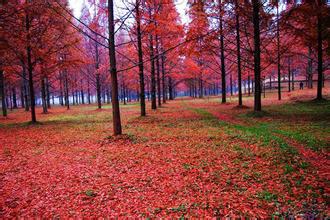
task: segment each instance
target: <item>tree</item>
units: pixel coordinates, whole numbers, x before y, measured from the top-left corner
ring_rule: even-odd
[[[108,17],[109,39],[108,41],[109,45],[109,49],[110,71],[111,77],[112,97],[112,101],[113,123],[113,131],[114,135],[118,135],[122,134],[122,131],[120,113],[118,95],[118,84],[117,75],[116,62],[115,41],[115,35],[114,28],[115,26],[114,21],[113,0],[108,0]]]

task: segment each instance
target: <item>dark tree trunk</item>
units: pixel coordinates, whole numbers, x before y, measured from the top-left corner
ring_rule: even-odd
[[[291,92],[291,68],[290,61],[291,63],[290,58],[291,57],[288,57],[288,92]]]
[[[64,85],[63,78],[63,74],[64,73],[60,72],[60,80],[59,78],[60,82],[60,89],[59,102],[62,107],[64,105],[63,100],[64,93],[63,90],[63,83]]]
[[[85,104],[84,95],[83,85],[83,81],[81,78],[81,84],[80,82],[81,86],[81,92],[80,90],[81,98],[81,103],[84,104]]]
[[[317,19],[317,43],[318,61],[318,71],[317,90],[317,100],[321,100],[323,99],[322,94],[322,90],[323,72],[323,62],[322,43],[322,13],[320,12],[318,12]]]
[[[313,88],[313,64],[312,60],[311,55],[312,52],[310,46],[308,49],[308,64],[307,68],[308,84],[308,88]]]
[[[219,0],[219,11],[220,29],[220,50],[221,68],[221,72],[222,90],[222,103],[226,103],[226,80],[225,63],[224,48],[224,44],[223,27],[223,22],[222,9],[222,5],[221,0]]]
[[[6,103],[5,86],[5,82],[4,77],[3,70],[0,70],[0,89],[2,104],[2,114],[5,118],[7,115],[7,107]]]
[[[50,87],[48,77],[45,78],[46,92],[47,104],[47,108],[50,109],[51,107],[51,105],[50,98],[51,100],[50,95],[50,89],[49,89]]]
[[[237,53],[237,58],[238,82],[238,105],[241,106],[242,106],[242,87],[241,70],[241,61],[240,44],[240,36],[239,27],[240,29],[239,19],[238,4],[237,0],[235,1],[236,15],[236,35]]]
[[[163,103],[166,103],[166,91],[165,80],[166,82],[165,77],[165,54],[162,54],[161,60],[162,64],[162,89]]]
[[[98,109],[101,109],[102,105],[101,100],[101,89],[100,80],[100,76],[97,72],[96,77],[96,89],[97,97]]]
[[[279,7],[277,4],[277,13],[276,11],[277,19],[277,62],[278,78],[278,100],[281,100],[281,66],[280,61],[281,57],[280,50],[280,37],[279,20],[279,11],[278,7]]]
[[[174,99],[173,94],[173,88],[172,79],[170,76],[168,80],[169,95],[169,100],[173,100]]]
[[[233,83],[232,74],[230,74],[230,93],[232,97],[233,95]]]
[[[145,116],[146,114],[145,94],[145,89],[144,74],[143,55],[142,46],[141,29],[140,24],[141,20],[140,13],[140,1],[138,0],[136,2],[136,11],[137,31],[138,49],[139,69],[139,75],[140,93],[139,91],[140,99],[140,111],[141,116]]]
[[[41,95],[42,101],[43,113],[46,114],[48,112],[47,107],[46,92],[45,79],[43,76],[41,79]]]
[[[69,91],[68,78],[66,70],[65,71],[65,80],[64,84],[65,92],[65,104],[67,108],[68,111],[70,108],[69,95]]]
[[[90,86],[90,82],[88,79],[88,93],[87,91],[88,95],[87,93],[88,97],[87,96],[88,99],[88,104],[91,104],[91,99]]]
[[[261,111],[261,84],[260,86],[261,80],[260,55],[260,25],[259,16],[260,4],[259,0],[252,0],[253,12],[253,16],[254,36],[254,77],[255,85],[254,106],[254,111]]]
[[[157,108],[156,99],[156,85],[155,68],[154,52],[153,43],[153,37],[151,33],[149,35],[149,45],[150,57],[151,75],[151,109],[155,110]],[[151,12],[151,8],[149,8],[149,19],[152,20]]]
[[[18,108],[17,101],[16,89],[14,86],[12,89],[12,94],[13,108],[16,109]]]
[[[25,107],[25,111],[29,111],[29,102],[28,87],[28,80],[26,78],[26,69],[25,65],[22,65],[23,71],[23,85],[24,97]]]
[[[251,78],[249,73],[248,78],[248,96],[252,95],[251,94]]]
[[[110,70],[111,75],[112,95],[112,101],[113,123],[113,131],[114,135],[118,135],[122,134],[122,131],[120,113],[118,95],[118,84],[117,75],[116,64],[115,43],[115,34],[114,30],[115,26],[114,22],[113,1],[114,0],[108,0],[108,6],[109,38],[109,48]]]
[[[22,84],[20,89],[20,93],[21,105],[22,108],[25,108],[24,91],[24,85]]]
[[[27,63],[28,67],[29,85],[31,110],[31,121],[32,123],[36,123],[37,122],[36,118],[35,105],[35,95],[34,90],[33,73],[32,58],[30,42],[30,36],[29,32],[30,28],[30,23],[28,13],[26,16],[26,23],[27,41],[27,45],[26,49],[27,51]]]
[[[158,102],[158,106],[161,106],[162,102],[161,101],[161,85],[160,74],[160,70],[159,53],[159,40],[157,34],[156,37],[156,52],[157,56],[156,59],[157,75],[157,94]]]

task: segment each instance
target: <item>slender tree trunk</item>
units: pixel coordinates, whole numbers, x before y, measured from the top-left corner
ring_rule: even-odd
[[[36,118],[35,105],[35,95],[34,90],[33,73],[32,58],[30,42],[30,23],[28,14],[26,14],[26,23],[27,41],[27,48],[26,46],[27,54],[28,73],[29,79],[29,85],[30,95],[31,113],[31,121],[32,123],[36,123],[37,122]]]
[[[47,107],[46,94],[45,78],[43,76],[41,79],[41,92],[42,102],[43,112],[44,114],[48,113]]]
[[[280,62],[281,58],[280,49],[280,34],[279,23],[280,25],[279,18],[279,9],[278,2],[277,7],[276,17],[277,19],[277,62],[278,78],[278,100],[281,100],[281,66]]]
[[[241,61],[240,44],[240,36],[239,27],[240,29],[239,19],[238,4],[237,0],[235,1],[236,15],[236,35],[237,53],[237,61],[238,79],[238,105],[241,106],[242,106],[242,87],[241,70]]]
[[[220,50],[221,68],[221,72],[222,90],[222,103],[226,103],[226,79],[225,64],[224,47],[224,43],[223,26],[223,20],[222,9],[222,5],[221,0],[219,0],[219,11],[220,29]]]
[[[3,70],[0,70],[0,89],[2,104],[2,114],[5,118],[7,115],[7,107],[6,103],[5,86],[5,82],[4,77]]]
[[[51,101],[50,93],[50,89],[49,89],[50,87],[48,77],[45,78],[46,92],[47,104],[47,108],[49,109],[51,108],[51,104],[50,99]]]
[[[81,103],[84,104],[85,104],[84,95],[83,85],[83,81],[81,78]]]
[[[248,96],[252,95],[251,94],[251,78],[249,73],[248,78]]]
[[[288,57],[288,92],[291,92],[291,66],[290,61],[291,63],[290,58],[291,57]]]
[[[24,81],[23,81],[20,89],[20,93],[21,105],[22,108],[25,108],[24,91],[24,84],[23,86]]]
[[[100,80],[100,76],[98,72],[96,75],[96,87],[97,97],[98,109],[101,109],[102,105],[101,100],[101,89]]]
[[[253,16],[254,36],[254,72],[255,78],[254,76],[255,84],[254,107],[254,111],[261,111],[261,87],[260,82],[261,84],[261,79],[260,54],[260,23],[259,16],[260,4],[259,0],[252,0],[253,12]]]
[[[168,85],[169,91],[169,100],[173,100],[174,99],[173,94],[173,86],[172,79],[170,76],[168,79],[168,83],[169,87]]]
[[[146,114],[145,94],[145,89],[144,74],[143,55],[142,44],[141,29],[140,24],[141,20],[140,13],[140,1],[138,0],[136,2],[136,11],[137,31],[138,49],[139,69],[139,75],[140,93],[139,91],[140,99],[140,111],[141,116],[145,116]]]
[[[159,53],[159,40],[157,34],[156,37],[156,52],[157,56],[156,60],[157,74],[157,90],[158,106],[160,107],[162,103],[161,100],[161,87],[160,70]]]
[[[311,88],[309,89],[313,88],[313,64],[311,56],[312,50],[311,52],[311,47],[309,47],[308,50],[308,64],[307,68],[308,82],[308,88]]]
[[[149,45],[150,57],[151,75],[151,107],[154,111],[157,107],[156,100],[156,86],[155,69],[154,51],[153,44],[153,37],[151,32],[149,35]],[[149,19],[152,20],[151,9],[150,7],[149,10]]]
[[[109,38],[109,48],[110,70],[111,75],[112,95],[112,100],[113,122],[113,131],[114,135],[118,135],[122,134],[122,131],[120,113],[118,95],[118,83],[117,76],[116,63],[115,42],[115,34],[114,30],[115,26],[114,22],[113,1],[114,0],[108,0],[108,6]]]
[[[28,87],[28,80],[26,78],[26,68],[24,64],[22,65],[23,73],[23,85],[24,97],[25,107],[25,111],[29,111],[29,102]]]
[[[91,104],[91,99],[90,86],[90,82],[88,78],[88,89],[87,93],[88,97],[87,96],[88,100],[88,104]]]
[[[65,104],[67,108],[68,111],[70,108],[69,92],[68,78],[66,70],[65,71]]]
[[[295,72],[291,71],[291,76],[292,80],[291,78],[292,86],[292,90],[293,92],[295,88],[294,83],[295,85],[294,78],[294,73]]]
[[[230,74],[230,93],[232,97],[233,95],[233,83],[232,74]]]
[[[321,100],[323,99],[322,94],[322,90],[323,72],[323,62],[322,43],[322,13],[320,12],[318,12],[317,21],[317,43],[318,61],[318,71],[317,90],[317,100]]]
[[[60,80],[59,78],[60,82],[59,81],[60,85],[60,89],[59,102],[62,107],[64,105],[63,100],[64,93],[63,90],[63,84],[64,86],[63,78],[63,74],[64,73],[60,72]]]
[[[165,77],[165,54],[162,54],[161,58],[162,66],[162,89],[163,103],[166,103],[166,91],[165,80],[166,82]]]
[[[12,94],[13,108],[16,109],[18,108],[17,101],[16,89],[14,86],[12,89]]]

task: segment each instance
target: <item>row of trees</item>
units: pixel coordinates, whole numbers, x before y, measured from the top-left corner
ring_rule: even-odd
[[[0,93],[2,100],[3,116],[7,114],[8,103],[13,108],[17,108],[19,102],[26,111],[31,111],[32,122],[36,122],[35,105],[40,103],[45,114],[52,104],[61,104],[69,109],[71,104],[97,103],[98,108],[102,108],[102,103],[112,103],[113,109],[114,134],[121,134],[119,101],[127,102],[133,100],[139,101],[141,117],[146,115],[146,98],[151,100],[151,108],[156,109],[169,99],[173,99],[177,91],[184,91],[189,95],[202,98],[206,94],[217,94],[220,89],[222,104],[227,101],[227,88],[236,84],[238,92],[238,105],[243,106],[243,91],[253,91],[255,100],[254,111],[261,111],[261,100],[262,82],[277,82],[278,98],[281,99],[281,83],[285,78],[294,83],[294,77],[306,76],[309,87],[312,87],[313,75],[317,71],[317,99],[322,99],[322,88],[329,66],[329,26],[330,14],[328,5],[320,0],[290,3],[274,1],[270,2],[229,0],[221,1],[188,0],[188,9],[189,23],[183,26],[173,0],[124,0],[115,9],[117,16],[114,15],[114,8],[112,0],[85,0],[80,18],[74,16],[66,0],[45,1],[41,0],[7,1],[1,0],[0,12]]]

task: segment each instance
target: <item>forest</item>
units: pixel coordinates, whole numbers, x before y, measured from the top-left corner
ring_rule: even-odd
[[[330,135],[330,0],[123,0],[0,0],[0,94],[1,104],[0,127],[0,219],[27,218],[63,219],[76,218],[156,219],[160,218],[253,219],[326,219],[330,217],[329,205]]]

